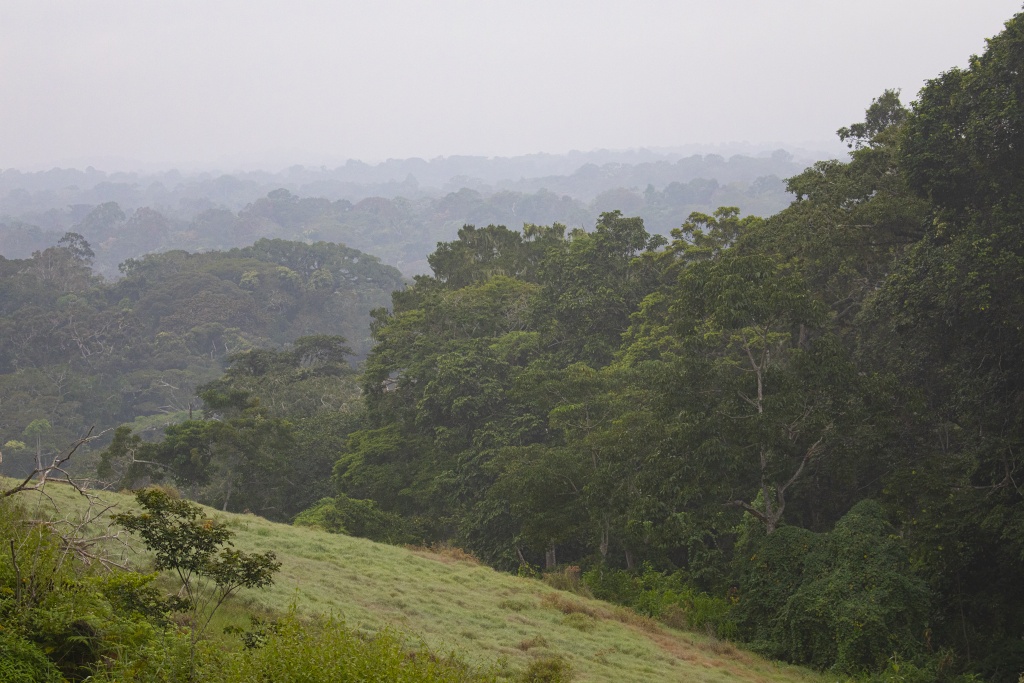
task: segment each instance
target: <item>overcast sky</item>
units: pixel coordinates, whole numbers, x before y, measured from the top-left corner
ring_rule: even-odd
[[[954,66],[964,66],[1021,6],[1020,0],[628,0],[430,0],[338,0],[318,2],[263,0],[90,1],[0,0],[0,168],[37,169],[91,164],[103,169],[236,167],[338,164],[349,157],[370,161],[417,156],[496,155],[737,142],[827,146],[840,126],[858,121],[873,97],[893,86],[909,101],[927,80]]]

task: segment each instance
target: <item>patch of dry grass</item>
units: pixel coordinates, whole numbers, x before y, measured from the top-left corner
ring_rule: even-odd
[[[415,545],[407,545],[405,548],[418,556],[425,557],[449,564],[454,563],[459,563],[473,565],[482,565],[481,561],[473,554],[459,547],[446,543],[437,543],[430,546]]]

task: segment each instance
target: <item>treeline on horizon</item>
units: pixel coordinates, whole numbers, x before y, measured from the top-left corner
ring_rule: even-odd
[[[721,153],[697,153],[693,150],[574,151],[564,154],[535,154],[512,157],[449,156],[426,160],[418,158],[392,159],[372,165],[355,159],[335,168],[296,165],[281,171],[213,171],[107,172],[96,169],[55,168],[44,171],[0,170],[0,215],[18,215],[43,212],[82,203],[96,205],[114,200],[132,209],[142,206],[173,206],[190,199],[211,199],[234,211],[275,189],[287,189],[295,194],[356,201],[369,196],[394,197],[396,189],[414,193],[405,197],[438,196],[466,187],[477,190],[534,192],[545,188],[588,201],[616,184],[635,188],[701,179],[716,179],[725,184],[772,175],[784,177],[800,171],[803,165],[829,156],[826,152],[798,151],[796,155],[781,149],[756,154],[743,144]]]
[[[738,205],[747,213],[769,216],[791,200],[780,178],[800,171],[790,154],[780,150],[767,157],[700,155],[683,158],[620,154],[611,156],[637,162],[583,163],[564,175],[501,181],[481,179],[520,167],[511,160],[454,157],[432,161],[396,160],[374,167],[353,162],[333,171],[297,168],[279,174],[259,173],[191,177],[175,172],[146,176],[57,169],[28,174],[12,170],[0,172],[0,253],[21,259],[52,244],[66,231],[81,233],[97,252],[93,266],[107,277],[116,277],[119,262],[166,249],[225,249],[247,245],[262,237],[307,241],[328,240],[379,255],[409,275],[427,271],[426,257],[440,241],[453,240],[462,224],[562,223],[577,227],[591,225],[601,212],[617,209],[644,217],[649,229],[666,234],[694,211],[710,211],[718,205]],[[373,180],[377,175],[392,176],[407,167],[439,183],[440,187],[423,186],[410,171],[403,180]],[[603,155],[557,156],[560,166]],[[552,164],[533,164],[518,170],[545,170]]]

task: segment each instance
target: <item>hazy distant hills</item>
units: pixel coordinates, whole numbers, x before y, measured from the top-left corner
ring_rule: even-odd
[[[335,241],[376,255],[410,275],[426,271],[425,257],[441,241],[453,239],[463,223],[519,226],[529,223],[591,227],[601,212],[613,210],[643,217],[651,232],[667,233],[693,211],[709,212],[721,205],[739,206],[744,214],[772,215],[790,202],[783,179],[796,174],[814,159],[780,150],[743,155],[693,154],[686,150],[667,151],[635,150],[621,152],[603,151],[557,155],[539,154],[505,158],[459,156],[393,160],[373,165],[353,160],[333,169],[296,166],[276,173],[263,171],[183,173],[175,170],[153,173],[66,169],[32,172],[0,170],[0,255],[20,259],[54,244],[67,230],[82,233],[96,251],[95,269],[107,276],[117,275],[117,264],[127,258],[170,249],[221,249],[245,246],[262,237]]]

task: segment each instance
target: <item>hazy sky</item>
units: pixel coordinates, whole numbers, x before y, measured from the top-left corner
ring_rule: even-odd
[[[829,144],[837,128],[859,120],[870,99],[890,87],[899,87],[910,101],[926,80],[953,66],[964,66],[1021,6],[1020,0],[620,0],[430,0],[338,0],[318,2],[262,0],[89,1],[0,0],[0,168],[34,169],[92,164],[107,171],[139,166],[220,167],[336,164],[344,160],[461,154],[500,155],[747,141],[754,143]]]

